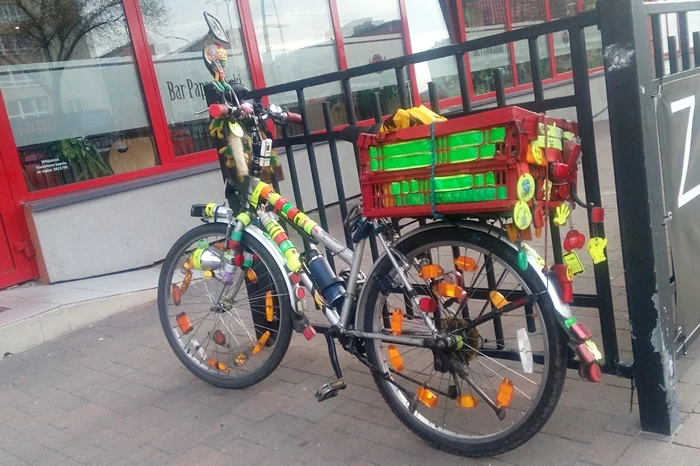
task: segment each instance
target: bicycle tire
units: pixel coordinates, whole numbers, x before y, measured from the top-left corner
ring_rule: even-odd
[[[171,348],[178,358],[189,371],[202,380],[212,385],[222,388],[238,389],[248,387],[258,383],[268,377],[279,365],[287,352],[292,337],[291,305],[289,299],[279,299],[280,310],[279,314],[280,320],[274,345],[270,356],[257,370],[241,377],[224,377],[204,369],[192,361],[178,342],[172,326],[168,312],[169,293],[172,277],[178,262],[179,258],[185,249],[199,238],[217,235],[226,236],[227,224],[212,223],[199,226],[189,231],[177,240],[170,250],[162,265],[158,290],[158,306],[160,321],[168,342]],[[260,257],[264,265],[277,264],[269,252],[255,237],[244,232],[242,244]],[[287,293],[286,277],[278,267],[267,267],[276,289]]]
[[[420,437],[438,449],[463,456],[478,457],[498,455],[514,449],[531,439],[546,423],[556,408],[563,389],[567,366],[567,355],[566,336],[556,319],[554,307],[547,293],[541,296],[539,306],[548,336],[549,350],[549,365],[542,396],[530,415],[518,428],[499,438],[481,443],[464,442],[442,433],[420,421],[396,398],[394,388],[379,374],[374,374],[375,382],[386,403],[403,424]],[[427,229],[397,244],[397,250],[409,258],[412,251],[442,242],[470,243],[489,251],[512,267],[520,276],[532,293],[543,291],[545,286],[531,265],[524,271],[519,270],[516,251],[509,245],[487,233],[466,227]],[[381,278],[391,273],[392,267],[388,257],[384,256],[374,268],[368,279],[357,309],[367,311],[359,317],[358,324],[363,324],[363,331],[374,332],[378,306],[370,304],[379,302]],[[379,343],[366,342],[367,358],[375,367],[381,367],[382,359],[378,349]]]

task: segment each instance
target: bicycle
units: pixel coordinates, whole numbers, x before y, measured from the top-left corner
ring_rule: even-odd
[[[313,339],[316,330],[309,324],[307,299],[310,295],[329,323],[326,339],[335,378],[316,391],[318,401],[330,400],[346,387],[337,355],[336,342],[369,369],[384,400],[403,424],[432,445],[447,452],[469,456],[496,455],[514,449],[534,436],[552,415],[561,394],[566,373],[568,346],[579,353],[583,375],[592,380],[600,379],[599,358],[589,331],[576,322],[567,304],[561,300],[555,282],[543,273],[541,258],[530,249],[526,261],[496,222],[449,219],[434,222],[400,235],[395,221],[365,218],[356,207],[343,222],[354,242],[354,250],[347,248],[260,178],[262,169],[270,164],[271,140],[265,137],[264,123],[270,120],[277,124],[300,123],[301,117],[274,104],[267,108],[243,101],[245,90],[223,88],[208,110],[213,119],[224,119],[224,139],[230,147],[233,135],[243,127],[251,137],[249,167],[221,162],[230,171],[226,190],[230,205],[194,204],[190,213],[205,223],[184,234],[172,247],[163,264],[158,291],[159,317],[168,342],[184,366],[197,377],[220,388],[248,388],[269,376],[281,362],[289,346],[293,331]],[[384,251],[365,277],[361,269],[364,248],[371,237],[376,239]],[[298,253],[279,221],[311,242],[308,250]],[[336,276],[317,244],[350,267]],[[204,13],[212,36],[221,44],[228,40],[216,19]],[[219,84],[224,75],[220,69],[214,74]],[[580,352],[589,347],[594,356]]]

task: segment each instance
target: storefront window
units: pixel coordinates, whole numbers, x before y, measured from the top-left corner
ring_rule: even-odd
[[[397,0],[384,0],[380,2],[373,0],[338,0],[338,14],[343,38],[344,48],[348,69],[405,55],[404,50],[401,19]],[[391,70],[350,79],[355,102],[358,121],[373,118],[373,92],[379,92],[383,114],[391,114],[400,107],[399,93],[396,81],[396,75]]]
[[[290,82],[339,70],[332,24],[327,0],[299,0],[295,1],[253,0],[250,4],[266,85],[270,86]],[[339,83],[332,83],[305,90],[305,96],[310,125],[313,130],[325,129],[321,108],[322,103],[327,100],[334,101],[341,98],[341,92]],[[292,110],[298,111],[297,96],[295,92],[288,92],[269,97],[275,102]],[[298,125],[290,125],[289,130],[293,133],[300,130]]]
[[[570,45],[570,40],[568,31],[560,31],[553,34],[553,38],[556,60],[556,69],[557,73],[572,71]],[[559,19],[577,14],[577,0],[549,0],[552,17],[552,19]]]
[[[513,86],[513,77],[511,67],[509,45],[502,44],[474,51],[469,53],[473,84],[475,95],[495,91],[493,71],[499,68],[503,70],[504,86],[509,87]],[[506,31],[506,26],[505,0],[462,0],[466,30],[467,41],[504,32]]]
[[[406,0],[406,6],[412,49],[414,53],[450,45],[452,41],[449,35],[445,19],[438,0]],[[428,82],[433,81],[436,85],[439,99],[461,95],[455,58],[451,57],[415,64],[415,72],[421,101],[429,102]]]
[[[36,0],[19,2],[11,8],[0,8],[0,22],[3,26],[0,36],[0,84],[28,187],[32,191],[153,167],[160,164],[144,103],[143,94],[134,62],[132,47],[121,3],[104,0],[85,2],[66,2],[58,0]],[[148,0],[150,8],[144,14],[146,24],[159,24],[167,13],[160,0]]]
[[[251,80],[246,58],[239,17],[235,0],[223,0],[216,2],[203,3],[186,0],[164,0],[170,13],[166,27],[158,28],[147,27],[149,42],[175,155],[180,156],[213,148],[214,141],[208,133],[209,117],[205,114],[198,116],[194,115],[206,107],[204,92],[204,85],[213,79],[202,61],[202,52],[208,40],[207,36],[208,30],[202,14],[206,10],[217,17],[229,34],[230,42],[228,48],[227,68],[228,78],[251,88]],[[143,11],[154,0],[140,0]]]
[[[545,0],[509,0],[512,18],[512,28],[515,29],[529,26],[544,22],[546,17],[545,10]],[[521,84],[532,82],[532,72],[531,68],[528,41],[519,41],[514,43],[515,54],[518,77],[518,82]],[[547,40],[547,36],[539,36],[538,41],[539,63],[540,75],[543,79],[551,77],[551,65],[549,57],[549,50]]]

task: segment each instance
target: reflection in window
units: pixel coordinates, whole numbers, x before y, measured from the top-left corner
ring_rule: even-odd
[[[292,2],[273,0],[253,0],[250,4],[259,51],[261,57],[266,86],[272,86],[339,70],[329,7],[327,0],[300,0]],[[320,109],[323,101],[338,99],[341,93],[339,84],[333,83],[305,91],[310,127],[314,130],[325,129],[322,113],[310,109],[315,108]],[[298,110],[297,97],[295,91],[276,95],[272,101],[293,110]],[[289,125],[290,133],[300,131],[299,125]]]
[[[545,0],[510,0],[512,29],[516,29],[533,25],[544,22],[546,17],[545,10]],[[529,55],[529,48],[528,41],[519,41],[514,43],[515,55],[519,84],[529,83],[532,82],[532,73]],[[551,77],[551,65],[549,57],[549,52],[547,36],[540,36],[538,39],[538,50],[540,59],[539,63],[540,75],[543,79]]]
[[[11,24],[0,37],[0,83],[28,187],[32,191],[152,167],[160,163],[153,141],[150,123],[144,106],[143,95],[133,59],[133,53],[121,2],[106,0],[93,0],[89,2],[67,2],[60,0],[27,0],[16,4],[20,9],[4,7],[0,9],[0,23]],[[160,25],[165,21],[166,9],[161,0],[145,0],[150,8],[144,9],[144,22],[148,25]]]
[[[440,5],[438,0],[406,0],[406,6],[412,49],[414,53],[441,47],[452,43]],[[416,78],[422,102],[429,102],[428,82],[433,81],[436,85],[439,99],[460,95],[459,79],[457,73],[455,58],[448,57],[421,63],[415,65]]]
[[[557,73],[561,73],[571,71],[572,67],[571,63],[570,40],[568,31],[560,31],[552,34],[553,38],[556,60],[556,69]],[[552,19],[557,19],[577,15],[577,0],[549,0],[552,17]]]
[[[348,1],[338,1],[338,12],[348,69],[405,55],[404,54],[401,19],[397,0],[356,0]],[[383,115],[389,114],[401,107],[395,73],[390,70],[351,79],[351,83],[358,121],[373,118],[373,92],[379,92]]]
[[[510,60],[510,52],[507,44],[502,44],[474,51],[469,53],[473,86],[475,94],[480,94],[495,91],[493,71],[499,68],[503,70],[504,87],[514,86]],[[506,32],[506,25],[505,0],[462,0],[466,30],[467,41],[500,33]]]
[[[167,27],[160,30],[147,29],[149,41],[161,96],[164,106],[174,150],[176,156],[199,152],[214,148],[214,141],[208,133],[209,117],[205,114],[196,116],[195,113],[207,107],[203,90],[205,85],[213,79],[202,60],[202,50],[212,41],[208,36],[208,29],[203,17],[204,8],[218,18],[230,37],[226,69],[228,78],[251,88],[250,74],[246,59],[240,23],[235,1],[221,1],[205,5],[187,0],[164,0],[172,13]],[[140,0],[144,10],[144,5],[154,0]]]

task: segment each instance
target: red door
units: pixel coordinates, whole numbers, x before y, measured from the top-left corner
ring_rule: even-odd
[[[6,169],[11,161],[10,157],[17,157],[17,154],[8,119],[3,104],[2,94],[0,92],[0,289],[39,277],[38,272],[33,258],[34,250],[29,242],[27,229],[19,203],[9,186],[24,183],[24,179],[10,181],[10,173],[22,178],[22,172],[17,159],[15,160],[16,170],[12,171]]]

